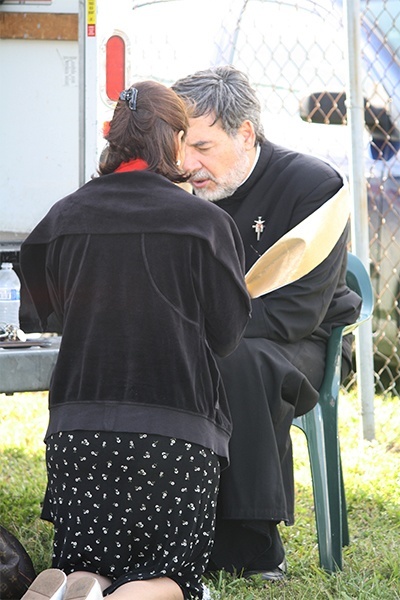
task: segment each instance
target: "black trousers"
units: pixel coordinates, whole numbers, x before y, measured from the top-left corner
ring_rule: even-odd
[[[214,546],[207,570],[212,571],[223,569],[231,573],[240,575],[247,571],[259,570],[260,571],[273,569],[284,560],[285,552],[278,530],[277,523],[266,521],[248,521],[219,519],[216,531]]]
[[[233,422],[233,433],[230,444],[230,466],[222,472],[219,493],[215,543],[211,558],[210,568],[223,568],[233,571],[272,569],[283,561],[284,553],[276,523],[283,522],[289,525],[294,523],[294,485],[292,447],[290,433],[293,417],[311,409],[318,400],[318,389],[321,383],[324,369],[325,343],[305,340],[296,344],[285,345],[260,338],[244,338],[234,353],[218,362],[227,394]]]

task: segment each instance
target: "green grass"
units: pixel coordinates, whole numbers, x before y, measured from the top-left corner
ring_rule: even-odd
[[[400,407],[398,398],[375,398],[376,441],[370,443],[362,441],[358,399],[353,395],[342,393],[340,401],[340,433],[351,542],[350,546],[344,549],[344,570],[330,576],[319,568],[310,473],[306,444],[303,434],[295,427],[292,431],[295,454],[296,504],[296,524],[292,527],[282,527],[281,531],[286,547],[289,570],[287,582],[264,585],[257,577],[251,581],[221,573],[208,581],[214,600],[264,600],[375,599],[400,600]],[[47,395],[43,393],[27,394],[0,395],[0,522],[18,537],[28,551],[38,572],[50,566],[52,528],[49,524],[40,520],[40,507],[46,482],[43,438],[47,421]]]

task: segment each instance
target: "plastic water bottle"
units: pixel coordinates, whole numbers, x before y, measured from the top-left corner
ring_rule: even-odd
[[[12,325],[15,328],[19,329],[20,288],[22,287],[18,276],[13,269],[12,263],[3,262],[1,265],[0,274],[0,326]]]

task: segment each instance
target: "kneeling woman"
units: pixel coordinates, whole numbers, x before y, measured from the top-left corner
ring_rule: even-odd
[[[220,468],[227,464],[231,426],[229,412],[214,355],[224,356],[235,350],[249,318],[250,302],[244,282],[243,248],[236,226],[229,216],[210,202],[196,198],[175,184],[186,180],[179,166],[183,161],[188,118],[182,101],[171,89],[151,81],[137,83],[122,93],[106,136],[108,146],[99,167],[99,176],[55,204],[26,240],[21,251],[21,270],[45,331],[56,318],[63,336],[49,394],[49,423],[46,435],[48,483],[42,517],[54,523],[53,568],[41,573],[24,596],[24,600],[49,598],[69,600],[107,596],[113,599],[170,600],[202,597],[201,577],[211,552]]]

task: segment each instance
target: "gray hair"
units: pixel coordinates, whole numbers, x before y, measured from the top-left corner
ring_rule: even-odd
[[[265,139],[261,119],[261,106],[254,90],[250,85],[248,77],[242,72],[231,66],[218,66],[197,72],[179,80],[173,84],[172,88],[185,102],[189,106],[190,116],[194,118],[211,115],[215,116],[215,122],[220,121],[223,130],[230,136],[235,136],[242,123],[248,119],[253,125],[257,143],[262,143]]]

